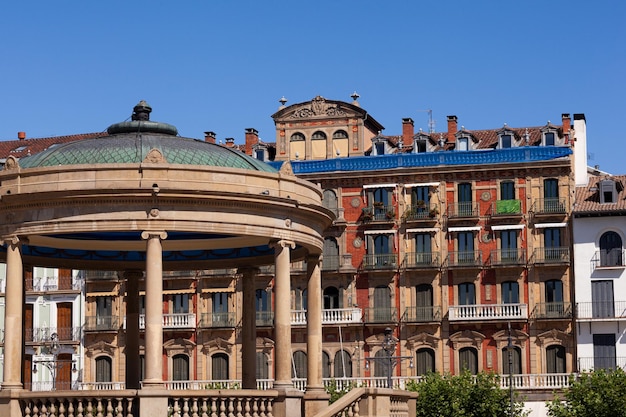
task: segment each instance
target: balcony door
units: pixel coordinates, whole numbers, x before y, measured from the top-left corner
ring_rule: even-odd
[[[476,375],[478,372],[478,355],[476,349],[469,347],[464,347],[459,350],[459,367],[461,370],[465,370],[469,371],[472,375]]]
[[[379,286],[374,289],[374,316],[375,322],[391,322],[391,292],[388,286],[384,286]]]
[[[594,334],[593,337],[594,359],[594,369],[599,369],[612,370],[616,368],[616,341],[615,334]]]
[[[547,260],[560,260],[561,256],[561,228],[544,228],[544,236],[545,258]]]
[[[518,282],[514,281],[507,281],[502,283],[501,288],[502,304],[519,304],[519,286]]]
[[[418,218],[424,218],[429,211],[430,202],[429,201],[429,187],[413,187],[411,194],[411,198],[412,204],[415,209]]]
[[[545,291],[546,313],[547,317],[564,317],[563,289],[562,281],[558,280],[550,280],[545,282]]]
[[[416,351],[416,371],[418,376],[425,375],[430,372],[435,372],[435,357],[434,350],[427,348],[421,348]]]
[[[325,310],[338,309],[342,308],[342,301],[339,290],[336,287],[330,286],[323,289],[323,294],[324,308]]]
[[[521,374],[521,351],[519,347],[513,345],[510,349],[506,347],[502,349],[502,364],[503,374]]]
[[[57,331],[59,340],[65,341],[72,340],[72,303],[57,303]]]
[[[475,285],[472,283],[462,283],[458,285],[458,297],[459,305],[475,305],[476,303]]]
[[[504,262],[517,262],[517,230],[503,230],[500,232],[501,248],[501,260]]]
[[[24,320],[25,334],[25,341],[30,342],[34,341],[33,318],[33,304],[25,304]]]
[[[592,316],[595,318],[602,318],[615,317],[614,304],[613,281],[605,280],[600,281],[592,281]]]
[[[602,235],[599,242],[600,250],[601,266],[605,267],[616,266],[623,266],[622,251],[622,241],[620,236],[616,232],[610,231]]]
[[[218,292],[212,294],[212,318],[213,326],[219,327],[228,325],[228,293],[224,292]]]
[[[189,294],[173,294],[173,310],[174,314],[185,314],[189,313]]]
[[[565,362],[566,358],[565,349],[563,346],[555,345],[551,345],[546,348],[546,373],[555,373],[564,374],[566,371],[566,367]]]
[[[95,330],[107,330],[112,329],[112,297],[108,296],[100,296],[96,298],[96,317]]]
[[[415,252],[416,260],[415,258],[416,265],[428,265],[432,263],[431,237],[430,233],[416,233],[415,236]]]
[[[71,388],[72,361],[72,357],[71,354],[64,353],[58,355],[57,358],[58,361],[55,385],[56,390],[70,390]]]
[[[473,216],[473,211],[472,207],[473,205],[472,192],[472,188],[471,183],[460,183],[457,188],[458,192],[458,214],[461,216]]]
[[[431,284],[420,284],[416,286],[416,317],[417,321],[433,321],[433,290]]]
[[[468,232],[457,232],[458,256],[458,262],[467,264],[467,262],[471,264],[475,262],[474,245],[474,233],[470,231]]]

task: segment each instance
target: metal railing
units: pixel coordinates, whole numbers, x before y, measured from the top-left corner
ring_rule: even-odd
[[[549,302],[547,303],[537,303],[533,309],[532,316],[537,319],[568,319],[572,318],[572,306],[570,302]]]
[[[589,371],[596,369],[600,369],[611,370],[619,368],[626,369],[626,357],[617,357],[614,356],[610,357],[578,357],[578,370],[582,372]]]
[[[363,221],[379,221],[388,222],[393,221],[396,217],[396,208],[392,205],[380,205],[374,204],[374,205],[366,207],[362,209],[362,217]]]
[[[339,255],[324,255],[322,259],[322,270],[338,270],[341,265],[341,261],[342,257]]]
[[[448,317],[450,321],[464,321],[505,320],[519,320],[528,318],[528,304],[516,303],[518,304],[487,304],[465,305],[457,305],[449,307],[449,315]]]
[[[202,313],[200,321],[199,326],[205,328],[234,328],[236,325],[236,312],[212,312],[210,313]]]
[[[363,267],[366,269],[392,269],[398,267],[398,254],[388,253],[384,254],[366,254],[363,258]]]
[[[271,311],[257,311],[256,314],[256,326],[272,326],[274,322],[274,313]]]
[[[490,256],[490,262],[492,266],[517,266],[526,264],[526,252],[524,248],[513,248],[507,249],[492,250]]]
[[[457,218],[480,217],[479,207],[479,203],[470,201],[468,202],[463,202],[451,203],[447,205],[447,214],[448,218]]]
[[[545,198],[543,199],[537,199],[533,201],[532,210],[535,214],[566,214],[566,209],[565,198]]]
[[[579,319],[597,319],[626,318],[626,301],[615,301],[611,302],[603,301],[593,301],[591,302],[580,302],[576,303],[576,317]]]
[[[30,341],[38,343],[41,342],[47,342],[51,340],[51,334],[56,333],[59,341],[69,341],[76,342],[81,340],[83,327],[40,327],[36,328],[25,328],[26,337],[26,341]]]
[[[406,308],[403,314],[402,319],[403,322],[412,323],[441,322],[442,318],[442,306],[411,306]]]
[[[480,267],[483,265],[482,258],[482,252],[477,250],[473,251],[452,251],[448,252],[447,262],[447,266],[452,267]]]
[[[430,204],[428,205],[424,204],[422,205],[413,205],[408,208],[403,214],[403,218],[405,222],[420,221],[431,221],[436,220],[439,214],[439,210],[438,205],[434,204]]]
[[[84,285],[84,280],[79,277],[32,277],[32,285],[26,285],[28,291],[43,292],[64,290],[79,291],[83,289]]]
[[[386,323],[397,322],[397,309],[390,307],[376,307],[372,308],[368,308],[364,309],[365,315],[365,323]]]
[[[592,265],[592,270],[595,270],[597,268],[603,268],[622,267],[626,266],[625,262],[626,260],[626,251],[622,248],[615,248],[610,250],[604,250],[596,251],[591,261]]]
[[[86,316],[85,319],[84,331],[97,331],[118,330],[120,327],[120,321],[118,316]]]
[[[426,253],[412,252],[406,254],[404,263],[405,267],[410,268],[439,268],[441,264],[440,252],[432,252]]]
[[[569,248],[565,247],[540,247],[534,249],[533,255],[531,261],[532,263],[537,264],[565,264],[570,262],[570,253]]]

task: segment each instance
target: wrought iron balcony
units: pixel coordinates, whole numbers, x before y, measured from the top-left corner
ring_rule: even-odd
[[[513,248],[511,249],[505,249],[495,250],[491,251],[490,260],[490,264],[493,266],[518,266],[526,264],[526,252],[524,248]]]
[[[528,318],[528,305],[520,303],[510,304],[486,304],[464,305],[449,306],[449,321],[480,321],[503,320],[524,320]]]
[[[626,267],[626,251],[622,248],[615,248],[610,250],[606,250],[596,251],[591,261],[593,270],[600,268],[622,268]]]
[[[236,325],[236,312],[212,312],[210,313],[202,313],[200,322],[199,326],[203,328],[234,328]]]
[[[480,216],[479,208],[479,204],[476,202],[458,202],[456,203],[452,203],[447,205],[447,215],[449,219],[458,218],[476,218]]]
[[[26,290],[29,291],[41,292],[56,291],[60,291],[64,290],[69,291],[79,291],[83,289],[84,281],[81,277],[33,277],[31,282],[27,280]]]
[[[269,326],[273,326],[274,320],[274,313],[271,311],[257,311],[256,314],[256,326],[263,327]]]
[[[595,302],[582,302],[576,303],[576,317],[580,320],[595,320],[599,321],[609,319],[626,318],[626,301],[603,302],[597,301]]]
[[[447,267],[480,267],[483,265],[482,258],[482,251],[449,251],[447,259]]]
[[[405,258],[404,264],[406,268],[425,269],[437,268],[441,267],[441,258],[439,252],[435,252],[423,253],[416,252],[412,253],[406,253]]]
[[[397,312],[395,308],[389,307],[377,307],[373,308],[365,308],[365,323],[393,323],[397,322]]]
[[[86,281],[117,281],[119,278],[117,271],[102,271],[90,270],[81,271],[83,276]]]
[[[363,259],[363,267],[366,269],[392,269],[398,267],[398,254],[388,253],[384,254],[366,254]]]
[[[439,215],[439,208],[437,204],[428,204],[430,205],[425,204],[416,204],[411,206],[404,212],[402,217],[405,222],[428,222],[435,221]]]
[[[411,306],[406,308],[402,317],[402,321],[408,323],[417,323],[440,322],[442,319],[442,310],[441,306]]]
[[[569,264],[570,260],[570,253],[569,248],[565,247],[540,247],[534,249],[533,255],[531,261],[533,264],[556,265]]]
[[[580,372],[591,371],[597,369],[613,370],[618,368],[626,369],[626,357],[617,357],[614,356],[610,357],[582,357],[578,358],[578,369]]]
[[[566,206],[564,198],[545,198],[543,199],[538,199],[534,200],[531,210],[535,215],[543,215],[566,214]]]
[[[84,331],[109,331],[118,330],[120,327],[120,322],[119,317],[115,316],[86,316],[85,319]]]
[[[396,217],[396,208],[392,205],[383,205],[374,203],[374,205],[363,208],[361,217],[363,221],[372,222],[393,222]]]
[[[533,309],[532,316],[536,319],[572,319],[572,306],[570,302],[549,302],[547,303],[537,303]]]
[[[35,328],[26,328],[25,330],[27,342],[31,341],[37,343],[47,342],[51,340],[52,333],[56,333],[60,342],[77,342],[81,340],[82,332],[82,327],[37,327]]]

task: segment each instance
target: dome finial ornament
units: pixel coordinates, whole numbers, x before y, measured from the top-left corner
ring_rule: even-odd
[[[146,121],[150,120],[150,114],[152,110],[151,106],[144,100],[142,100],[134,107],[132,117],[130,118],[134,121]]]

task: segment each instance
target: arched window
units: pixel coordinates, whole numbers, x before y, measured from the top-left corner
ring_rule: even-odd
[[[521,374],[521,350],[518,346],[513,346],[510,350],[506,347],[502,349],[502,374]],[[509,371],[509,362],[511,362],[512,368],[511,367],[512,372]]]
[[[464,347],[459,350],[459,368],[462,370],[468,370],[472,375],[476,375],[478,372],[478,357],[476,349],[471,347]]]
[[[348,137],[348,133],[343,130],[339,130],[333,133],[333,139],[347,139]]]
[[[223,353],[217,353],[212,356],[212,380],[229,380],[229,358],[227,354]]]
[[[321,131],[315,131],[312,136],[312,140],[326,140],[327,137],[325,133]]]
[[[330,378],[331,376],[330,371],[331,367],[331,363],[329,354],[325,351],[322,351],[322,377],[325,378]]]
[[[327,137],[325,133],[320,131],[315,131],[311,138],[311,150],[313,159],[326,159],[327,155],[326,141]]]
[[[323,293],[324,305],[324,309],[335,309],[342,308],[342,301],[340,296],[339,291],[336,287],[330,286],[324,289]]]
[[[417,375],[424,375],[430,372],[435,372],[435,354],[433,349],[427,348],[421,348],[416,351],[416,369]]]
[[[390,371],[388,363],[388,355],[386,351],[380,348],[375,354],[374,367],[374,377],[387,377]]]
[[[296,159],[303,160],[307,159],[306,155],[305,136],[301,133],[297,132],[291,135],[290,140],[289,149],[290,159]]]
[[[106,356],[101,356],[96,358],[95,362],[96,368],[96,382],[112,382],[112,361],[110,357]]]
[[[326,237],[324,240],[323,254],[322,263],[322,268],[325,270],[336,270],[340,267],[339,256],[339,250],[337,242],[335,238],[331,237]]]
[[[382,286],[378,286],[374,289],[373,310],[373,317],[369,317],[369,321],[374,322],[382,323],[391,321],[392,310],[391,307],[391,291],[389,287],[384,285],[380,285]]]
[[[265,380],[269,379],[269,363],[267,355],[263,352],[256,352],[256,380]]]
[[[307,378],[307,356],[305,352],[299,350],[293,353],[293,357],[292,378]]]
[[[340,130],[333,133],[333,147],[334,157],[345,157],[349,156],[349,141],[347,132],[343,130]]]
[[[330,210],[337,216],[338,214],[338,201],[337,196],[334,190],[328,189],[327,189],[323,191],[323,198],[322,202],[324,207]]]
[[[557,345],[553,345],[546,348],[546,373],[566,373],[565,358],[565,347]]]
[[[178,354],[172,357],[172,363],[173,371],[172,376],[172,380],[177,381],[185,381],[189,380],[189,357],[184,354]]]
[[[334,378],[347,378],[352,377],[352,366],[351,357],[349,353],[344,350],[340,350],[335,354],[334,365]]]
[[[600,248],[600,256],[601,266],[605,267],[612,266],[622,266],[623,264],[622,254],[623,250],[621,237],[614,231],[604,232],[600,238],[599,244]]]

